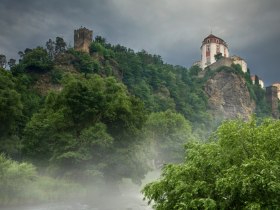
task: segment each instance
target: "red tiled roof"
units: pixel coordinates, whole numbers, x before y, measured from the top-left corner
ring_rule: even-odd
[[[205,40],[209,38],[214,38],[219,39],[223,41],[224,41],[224,40],[212,34],[208,35],[204,40]]]
[[[218,39],[220,43],[226,46],[227,48],[227,43],[222,39],[212,34],[209,35],[205,38],[204,39],[202,43],[202,45],[206,43],[208,39],[215,40],[213,39]]]

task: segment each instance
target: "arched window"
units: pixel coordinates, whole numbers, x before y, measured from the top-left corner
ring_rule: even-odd
[[[216,45],[216,53],[220,53],[220,45]]]
[[[210,45],[206,45],[206,52],[210,52]]]

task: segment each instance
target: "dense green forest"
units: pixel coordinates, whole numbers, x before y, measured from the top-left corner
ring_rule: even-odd
[[[104,38],[97,36],[90,46],[90,53],[79,52],[67,47],[63,39],[58,36],[54,42],[50,39],[45,46],[19,52],[20,59],[17,64],[13,58],[6,62],[5,56],[1,55],[0,83],[0,204],[20,203],[25,201],[42,200],[54,200],[59,198],[56,188],[67,189],[76,188],[78,193],[83,194],[83,187],[89,183],[116,183],[126,177],[139,184],[148,171],[168,163],[181,163],[185,158],[184,144],[195,141],[205,142],[220,123],[208,110],[207,97],[203,90],[203,85],[215,72],[208,73],[203,77],[197,77],[201,69],[196,66],[189,68],[165,64],[160,56],[150,54],[145,51],[136,52],[123,46],[108,44]],[[245,77],[252,98],[257,102],[256,115],[261,116],[269,116],[269,110],[265,101],[264,91],[257,84],[253,85],[249,77],[240,70],[240,66],[233,66],[230,70]],[[157,201],[150,193],[153,189],[148,186],[146,196]],[[23,193],[23,188],[42,193],[29,194]],[[197,147],[192,146],[192,151]]]

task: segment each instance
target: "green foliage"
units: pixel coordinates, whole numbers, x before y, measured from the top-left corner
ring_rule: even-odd
[[[0,154],[0,204],[5,204],[14,199],[22,199],[24,196],[25,187],[36,178],[37,174],[35,169],[33,165],[26,163],[18,163],[9,159],[8,159],[2,154]]]
[[[222,58],[223,58],[222,52],[221,54],[220,52],[215,55],[214,56],[215,60],[217,61],[221,59]]]
[[[51,80],[52,84],[60,84],[63,77],[63,71],[59,69],[55,68],[50,72]]]
[[[279,197],[280,187],[279,165],[280,161],[280,148],[278,143],[280,139],[280,121],[276,120],[264,120],[258,123],[253,119],[248,122],[237,120],[225,122],[216,132],[211,139],[209,143],[189,143],[186,148],[186,158],[183,164],[174,165],[169,165],[164,168],[161,179],[145,186],[143,192],[147,200],[154,202],[154,208],[159,210],[188,209],[278,209],[280,205]]]
[[[106,40],[104,38],[97,36],[95,40],[96,41],[93,41],[89,47],[89,50],[91,55],[98,54],[99,56],[103,56],[106,60],[111,59],[115,57],[115,54],[112,49],[108,48],[106,48],[107,44],[106,45]]]
[[[59,179],[55,179],[50,177],[44,176],[38,176],[35,168],[32,164],[24,162],[20,163],[7,158],[1,154],[0,157],[0,206],[29,204],[31,203],[48,202],[60,201],[63,199],[72,199],[84,196],[86,194],[86,190],[80,185],[66,180]]]
[[[39,73],[46,72],[52,69],[53,67],[53,63],[46,50],[41,47],[37,47],[37,48],[30,50],[27,51],[23,56],[20,62],[20,65],[23,70],[29,72],[35,72]]]
[[[34,82],[31,76],[27,73],[22,73],[24,74],[20,74],[15,77],[17,80],[16,84],[16,89],[21,96],[21,101],[23,105],[22,114],[23,112],[23,118],[22,118],[20,123],[21,129],[22,130],[25,125],[27,121],[29,121],[32,115],[37,112],[41,105],[43,100],[42,96],[40,96],[37,92],[33,90],[32,86]]]
[[[252,84],[251,76],[250,69],[248,68],[246,73],[245,74],[245,79],[247,83],[248,84]]]
[[[53,60],[54,59],[55,51],[55,42],[50,39],[46,42],[46,49],[50,58]]]
[[[18,122],[20,119],[22,115],[23,106],[21,101],[20,94],[17,92],[16,87],[15,81],[11,74],[3,69],[0,68],[0,140],[1,142],[1,137],[11,133],[16,133],[17,128],[18,126]]]
[[[104,50],[105,52],[105,49],[101,43],[97,42],[92,42],[89,49],[90,49],[90,52],[91,54],[100,52],[101,54]]]
[[[7,60],[5,55],[1,54],[0,55],[0,68],[5,68],[7,63]]]
[[[245,73],[242,70],[241,66],[238,64],[232,64],[231,67],[225,66],[221,66],[214,70],[212,70],[208,67],[207,69],[206,67],[206,73],[204,77],[205,82],[206,81],[210,78],[214,76],[216,74],[222,71],[225,72],[229,73],[233,73],[242,76],[240,77],[245,77]]]
[[[196,66],[192,66],[189,70],[189,75],[193,77],[194,76],[198,76],[198,73],[202,71],[202,70],[199,66],[195,65]]]
[[[100,36],[96,36],[95,38],[95,42],[97,42],[103,45],[106,44],[106,39],[105,38]]]
[[[264,89],[259,85],[258,85],[254,84],[256,85],[251,85],[252,90],[254,91],[253,93],[255,96],[256,105],[256,109],[255,113],[256,113],[258,117],[269,117],[271,114],[271,109],[267,102],[266,98],[266,94]]]
[[[23,52],[19,52],[20,58],[19,64],[11,63],[11,73],[0,68],[0,151],[17,160],[28,160],[44,171],[44,166],[56,177],[62,177],[85,182],[102,179],[109,183],[115,182],[125,178],[131,178],[135,183],[139,183],[146,173],[152,166],[152,160],[159,165],[172,162],[181,162],[184,152],[183,145],[193,139],[193,133],[198,133],[202,136],[206,136],[216,124],[207,112],[207,96],[203,93],[205,81],[219,71],[232,72],[245,77],[252,99],[257,100],[257,112],[259,117],[269,112],[264,96],[264,91],[258,86],[253,85],[249,73],[244,74],[239,65],[206,72],[204,79],[201,70],[197,65],[188,69],[183,67],[165,64],[160,56],[148,54],[145,50],[136,53],[131,49],[118,45],[114,46],[106,42],[104,38],[98,36],[90,46],[90,54],[70,49],[66,50],[66,45],[63,39],[58,37],[54,43],[51,39],[46,43],[47,50],[40,47],[33,49],[28,48]],[[36,200],[41,200],[45,196],[49,200],[59,196],[52,188],[58,188],[57,181],[50,178],[38,177],[29,187],[40,196],[29,195]],[[191,202],[192,208],[213,208],[219,205],[212,197],[203,197]],[[196,183],[190,176],[189,181],[203,187],[196,192],[195,188],[189,187],[190,191],[194,189],[193,194],[205,194],[211,191],[203,181]],[[45,83],[47,88],[53,85],[58,88],[49,91],[42,97],[35,88]],[[189,144],[189,151],[199,153],[201,145]],[[204,155],[210,160],[215,151],[208,148]],[[177,165],[166,167],[166,171],[173,167],[177,170]],[[71,185],[65,184],[65,189],[73,189]],[[181,203],[180,208],[185,209],[185,204]],[[208,161],[204,158],[200,165]],[[258,203],[252,203],[251,206],[258,206]],[[212,147],[216,147],[216,143],[211,143]],[[169,209],[177,207],[172,204]],[[48,192],[47,185],[51,187]]]
[[[191,126],[190,122],[188,121],[180,114],[167,110],[168,111],[155,113],[150,114],[147,121],[145,125],[145,132],[146,138],[148,138],[151,145],[149,147],[155,151],[154,157],[156,164],[162,164],[174,162],[182,162],[184,155],[184,151],[183,147],[189,140],[193,138]]]
[[[21,159],[21,150],[22,146],[21,139],[22,132],[24,128],[26,123],[30,118],[33,113],[37,111],[41,101],[41,98],[33,91],[29,89],[30,84],[31,84],[29,76],[23,73],[16,76],[15,78],[10,72],[0,69],[0,134],[0,151],[16,159]]]
[[[109,174],[113,173],[115,165],[125,164],[122,162],[116,163],[117,159],[116,156],[125,156],[134,154],[133,147],[139,140],[137,137],[145,120],[145,115],[142,103],[133,97],[128,95],[126,88],[112,77],[106,78],[102,78],[96,74],[87,79],[83,78],[71,78],[66,83],[64,89],[59,93],[50,92],[46,99],[44,107],[37,113],[32,118],[25,128],[24,142],[24,156],[37,159],[37,163],[46,164],[50,161],[55,165],[59,165],[60,169],[59,173],[65,174],[65,169],[69,171],[72,177],[84,176],[88,168],[92,168],[100,172]],[[114,172],[115,177],[120,178],[123,176],[135,176],[135,172],[129,167],[125,172],[120,170],[120,174]],[[134,158],[134,161],[141,161]]]
[[[16,60],[12,58],[7,62],[11,70],[16,64]]]
[[[119,45],[109,47],[115,52],[115,59],[118,64],[118,68],[121,69],[121,73],[124,83],[132,94],[140,98],[145,104],[146,109],[152,112],[165,111],[169,109],[179,112],[192,122],[206,123],[209,117],[206,113],[207,105],[207,98],[204,93],[202,88],[203,84],[196,76],[201,69],[197,67],[192,69],[189,71],[185,68],[179,66],[175,66],[164,64],[160,56],[148,54],[145,50],[135,53],[130,49],[128,49]]]
[[[91,57],[88,53],[78,51],[70,50],[69,49],[69,53],[70,53],[76,57],[74,58],[76,59],[72,60],[72,64],[79,70],[83,73],[84,73],[86,78],[87,74],[96,73],[100,72],[99,71],[99,65],[98,61],[97,61]]]
[[[63,38],[59,37],[56,37],[55,45],[55,49],[54,49],[55,51],[55,55],[62,54],[60,53],[65,53],[66,51],[67,46]],[[49,49],[51,48],[50,46]]]

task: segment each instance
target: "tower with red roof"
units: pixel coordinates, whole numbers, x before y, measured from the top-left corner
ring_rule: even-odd
[[[229,57],[229,52],[227,43],[222,39],[213,35],[214,34],[211,34],[205,38],[202,43],[201,50],[201,68],[203,69],[208,66],[216,62],[215,55],[219,53],[221,53],[223,57]]]

